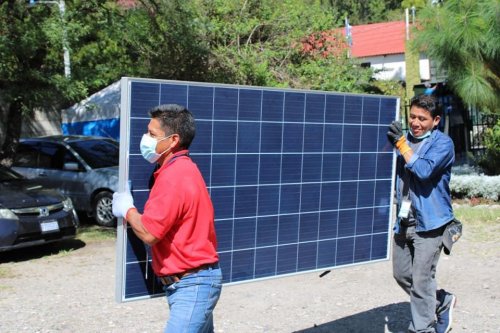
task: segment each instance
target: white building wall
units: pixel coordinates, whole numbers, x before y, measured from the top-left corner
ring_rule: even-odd
[[[32,115],[23,118],[21,128],[21,137],[32,137],[52,135],[57,135],[62,133],[61,126],[61,111],[53,109],[49,109],[43,110],[37,109],[32,111]],[[4,143],[7,127],[7,118],[8,104],[0,108],[0,145]]]
[[[378,80],[398,80],[405,81],[406,77],[405,67],[405,59],[404,54],[396,54],[394,55],[379,56],[359,58],[362,63],[370,63],[370,67],[374,69],[383,70],[375,74],[374,78]],[[419,60],[419,72],[421,81],[433,81],[438,82],[437,75],[433,75],[433,71],[432,65],[428,58],[425,55],[421,54]],[[442,79],[443,75],[438,78]]]
[[[368,57],[360,58],[362,63],[370,63],[370,67],[377,70],[382,70],[375,74],[374,78],[378,80],[398,80],[405,81],[405,61],[404,54],[395,54],[391,55]]]
[[[423,81],[429,81],[431,78],[430,63],[429,59],[422,55],[420,55],[419,64],[419,69],[420,79]]]
[[[52,109],[38,110],[38,109],[33,111],[33,115],[28,118],[24,118],[22,125],[21,137],[32,137],[52,135],[58,135],[62,133],[61,126],[61,111]]]

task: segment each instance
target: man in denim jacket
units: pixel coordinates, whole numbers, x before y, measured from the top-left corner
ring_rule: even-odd
[[[436,269],[443,243],[443,233],[447,224],[454,220],[449,185],[452,165],[454,161],[454,148],[452,140],[436,128],[441,119],[435,98],[428,95],[422,95],[412,99],[409,120],[409,132],[405,137],[400,121],[395,121],[389,126],[388,139],[398,149],[396,186],[398,209],[398,217],[394,228],[393,263],[393,275],[397,282],[410,297],[412,319],[409,328],[409,332],[446,333],[451,329],[452,313],[456,299],[454,295],[443,290],[437,291]]]

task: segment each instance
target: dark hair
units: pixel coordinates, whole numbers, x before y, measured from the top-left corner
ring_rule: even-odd
[[[437,116],[441,116],[441,108],[439,107],[437,99],[434,97],[435,96],[422,94],[423,95],[418,95],[412,98],[410,104],[410,108],[414,106],[421,108],[426,110],[431,114],[432,118],[436,118]]]
[[[164,104],[153,108],[149,111],[151,118],[159,120],[161,126],[167,136],[173,134],[178,134],[180,138],[180,148],[188,149],[195,135],[195,121],[190,111],[183,106],[176,104]]]

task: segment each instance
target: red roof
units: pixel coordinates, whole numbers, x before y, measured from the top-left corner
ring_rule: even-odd
[[[405,21],[396,21],[394,22],[390,22],[351,26],[352,39],[351,54],[355,57],[364,57],[394,54],[401,54],[405,52]],[[345,35],[345,29],[342,29],[342,34]]]

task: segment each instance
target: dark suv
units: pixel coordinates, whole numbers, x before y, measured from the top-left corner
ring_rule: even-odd
[[[55,190],[45,189],[35,181],[26,179],[21,175],[10,169],[0,165],[0,252],[13,249],[58,241],[64,239],[70,239],[75,237],[78,224],[78,218],[72,204],[71,199],[65,197]]]
[[[110,227],[116,225],[116,219],[112,213],[112,193],[117,191],[118,181],[119,147],[118,142],[109,138],[86,136],[64,136],[60,135],[34,138],[21,139],[13,164],[13,169],[30,179],[35,179],[44,186],[50,188],[55,188],[72,199],[75,209],[79,211],[86,212],[89,216],[93,216],[97,224]]]

